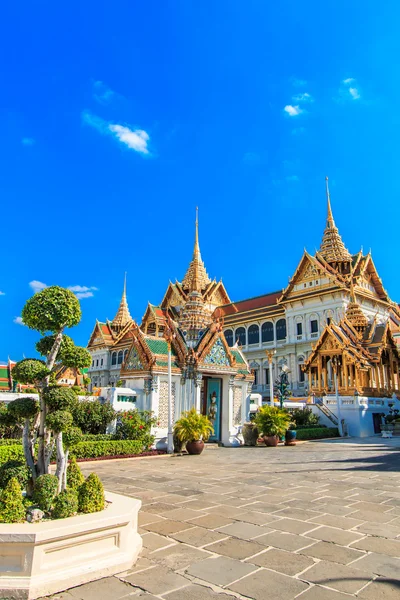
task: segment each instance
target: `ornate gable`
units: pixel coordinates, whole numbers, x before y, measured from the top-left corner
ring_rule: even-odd
[[[282,295],[277,302],[281,302],[295,297],[299,297],[324,288],[341,287],[345,287],[345,280],[338,274],[321,258],[312,256],[305,250],[302,258],[293,276],[290,280],[288,286],[283,290]]]
[[[218,338],[205,357],[202,362],[206,365],[225,366],[230,366],[229,358],[221,338]]]
[[[124,367],[124,371],[140,370],[144,370],[143,363],[137,350],[135,346],[132,346],[128,354]]]

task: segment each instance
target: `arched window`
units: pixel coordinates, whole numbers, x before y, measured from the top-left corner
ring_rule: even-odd
[[[254,324],[249,327],[248,332],[248,344],[258,344],[259,342],[259,326]]]
[[[117,363],[117,354],[118,353],[114,352],[112,354],[112,359],[111,363],[112,365],[116,365]]]
[[[123,360],[123,352],[121,349],[118,353],[118,362],[117,360],[118,365],[122,364]]]
[[[305,357],[301,356],[299,357],[298,358],[298,379],[299,383],[304,383],[305,379],[305,374],[302,368],[304,364],[304,358]]]
[[[282,340],[286,339],[286,320],[284,319],[279,319],[276,324],[276,339],[278,340]]]
[[[235,334],[235,341],[239,341],[237,342],[242,346],[246,345],[246,332],[244,327],[240,327],[236,329]]]
[[[262,324],[262,342],[270,342],[274,340],[274,332],[273,323],[271,322],[267,322]]]
[[[233,338],[233,331],[230,329],[229,329],[224,332],[224,334],[225,338],[228,345],[228,346],[232,347],[234,345]]]
[[[126,357],[128,353],[128,349],[125,349],[123,355],[123,359],[125,362],[126,358]]]

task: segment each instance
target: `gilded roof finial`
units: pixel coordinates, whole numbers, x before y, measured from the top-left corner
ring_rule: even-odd
[[[328,183],[328,177],[326,177],[327,215],[327,221],[319,253],[328,263],[334,263],[351,261],[351,256],[344,244],[336,226],[334,220],[331,207],[330,195]]]
[[[128,322],[133,321],[129,311],[126,295],[126,277],[127,273],[125,271],[124,278],[124,283],[122,296],[118,310],[111,324],[114,328],[119,329],[123,328]]]
[[[201,256],[199,244],[198,229],[198,207],[196,207],[195,236],[194,248],[192,260],[182,282],[182,286],[184,290],[191,291],[193,290],[200,291],[205,288],[211,281],[207,273],[203,262]]]

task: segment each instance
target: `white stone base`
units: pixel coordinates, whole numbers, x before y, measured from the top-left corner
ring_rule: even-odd
[[[26,599],[30,600],[65,590],[78,585],[127,570],[137,559],[142,547],[142,540],[137,531],[138,525],[138,512],[141,506],[141,500],[106,492],[106,500],[111,503],[104,511],[46,522],[15,524],[0,524],[0,598]]]

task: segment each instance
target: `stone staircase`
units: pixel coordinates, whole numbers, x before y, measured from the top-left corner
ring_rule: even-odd
[[[338,426],[338,419],[337,417],[325,404],[321,403],[315,403],[315,405],[331,422],[334,426]]]

